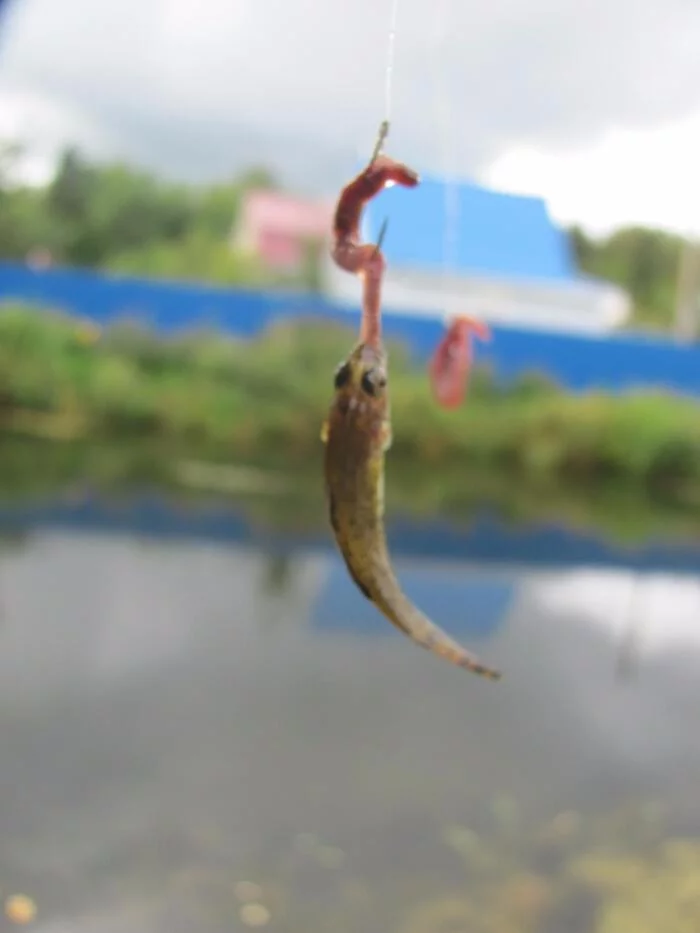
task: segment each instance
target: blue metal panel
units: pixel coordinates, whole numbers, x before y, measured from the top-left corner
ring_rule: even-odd
[[[344,322],[355,329],[359,317],[357,307],[333,305],[317,296],[294,293],[236,290],[203,285],[109,277],[88,271],[60,269],[36,273],[21,264],[0,263],[0,301],[15,299],[66,309],[104,326],[124,315],[138,317],[164,333],[207,326],[245,337],[254,336],[274,321],[306,316]],[[490,362],[499,381],[509,381],[529,371],[538,370],[574,392],[597,388],[615,392],[645,387],[656,387],[700,398],[700,346],[680,344],[668,339],[626,335],[591,337],[493,326],[493,341],[487,345],[476,343],[477,360]],[[425,364],[443,333],[441,320],[386,313],[383,326],[387,337],[404,341],[417,360]]]
[[[505,194],[460,181],[454,188],[457,213],[453,272],[490,275],[500,278],[544,279],[550,281],[570,281],[578,277],[568,238],[550,219],[545,202],[538,198]],[[396,186],[385,190],[367,206],[365,213],[366,239],[374,243],[385,216],[390,220],[383,250],[391,266],[430,270],[443,270],[445,237],[435,235],[435,231],[446,230],[449,222],[446,207],[446,185],[444,181],[423,177],[419,188],[409,190]]]

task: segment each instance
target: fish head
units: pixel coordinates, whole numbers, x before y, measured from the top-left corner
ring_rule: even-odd
[[[388,415],[388,362],[386,353],[382,346],[360,342],[337,368],[334,375],[334,385],[335,393],[331,409],[331,420],[335,425],[363,429],[371,436],[377,433]]]

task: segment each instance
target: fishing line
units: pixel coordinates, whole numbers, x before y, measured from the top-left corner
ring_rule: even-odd
[[[385,141],[389,134],[393,93],[393,75],[395,55],[395,43],[397,27],[399,0],[392,0],[385,71],[385,115],[380,127],[371,160],[373,162],[381,152]]]
[[[395,53],[395,44],[399,6],[399,0],[392,0],[389,33],[388,38],[387,59],[385,75],[385,121],[388,127],[391,120],[392,94],[392,87]]]
[[[393,83],[393,75],[395,55],[395,44],[398,16],[399,0],[392,0],[385,73],[385,115],[380,127],[371,158],[370,163],[375,162],[382,150],[390,129]],[[377,252],[379,250],[387,229],[388,218],[383,222],[379,240],[376,247]]]
[[[434,105],[437,127],[436,137],[439,141],[440,171],[444,187],[444,212],[442,272],[444,297],[443,308],[446,320],[450,318],[455,299],[449,286],[450,279],[454,279],[456,273],[458,234],[460,215],[459,195],[456,178],[451,168],[451,156],[453,149],[452,129],[454,125],[447,78],[447,58],[444,53],[449,5],[449,0],[437,0],[437,12],[434,18],[433,49],[433,75]]]

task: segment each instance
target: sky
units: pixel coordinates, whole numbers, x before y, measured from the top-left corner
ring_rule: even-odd
[[[74,142],[94,156],[127,158],[172,176],[199,181],[222,178],[255,161],[270,164],[298,190],[332,193],[372,145],[377,125],[387,113],[386,81],[392,0],[12,0],[0,27],[0,135],[19,137],[30,143],[29,176],[40,179],[61,145]],[[450,173],[508,190],[545,196],[555,219],[602,233],[622,224],[640,223],[700,233],[700,200],[695,179],[700,157],[700,3],[692,0],[502,0],[399,0],[389,101],[392,130],[387,150],[427,173]]]

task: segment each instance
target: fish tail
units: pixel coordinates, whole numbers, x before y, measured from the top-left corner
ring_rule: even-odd
[[[500,671],[485,664],[475,655],[455,641],[426,616],[399,590],[392,599],[375,600],[378,607],[393,624],[423,648],[455,665],[491,680],[499,680],[502,676]]]

